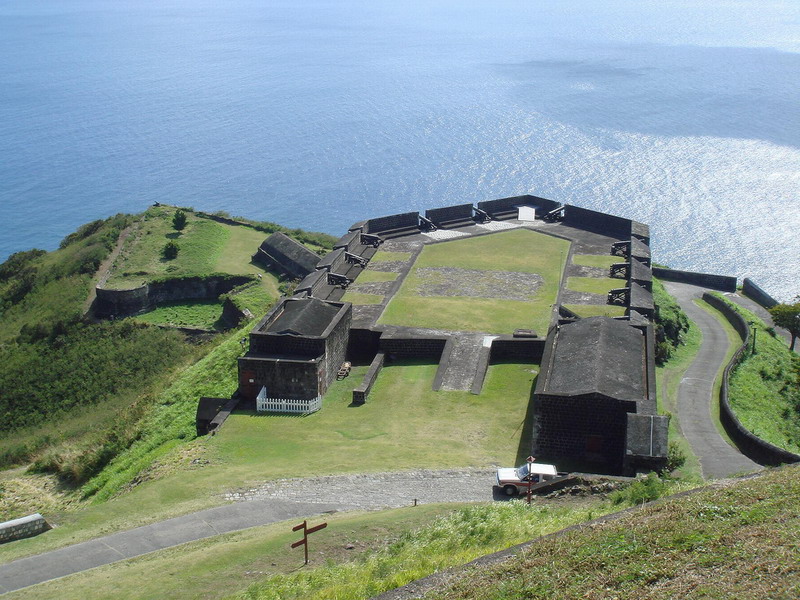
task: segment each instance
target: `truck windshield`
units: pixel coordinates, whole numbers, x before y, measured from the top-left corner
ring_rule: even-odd
[[[517,477],[521,480],[528,476],[529,468],[529,466],[530,465],[526,464],[521,466],[516,469],[517,473]]]

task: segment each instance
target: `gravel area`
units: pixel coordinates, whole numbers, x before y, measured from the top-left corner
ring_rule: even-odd
[[[370,263],[366,269],[367,270],[383,272],[401,272],[409,263],[409,261],[383,261],[385,262]]]
[[[350,285],[348,289],[353,292],[385,296],[391,291],[392,287],[395,283],[394,281],[384,282],[378,282],[358,283],[356,279],[356,282]]]
[[[420,504],[443,502],[481,502],[494,500],[498,494],[493,488],[495,481],[495,470],[460,468],[451,470],[423,470],[387,473],[330,476],[277,480],[253,488],[236,490],[225,494],[226,499],[236,501],[247,501],[268,498],[309,503],[346,505],[356,509],[374,509],[398,507],[413,505],[415,499]]]
[[[566,304],[580,304],[603,305],[607,304],[607,295],[603,294],[597,294],[586,292],[579,292],[572,290],[562,289],[561,303]]]
[[[425,267],[416,269],[415,273],[422,281],[418,293],[422,296],[461,296],[525,301],[535,294],[543,283],[541,276],[535,273],[466,269],[451,267]]]

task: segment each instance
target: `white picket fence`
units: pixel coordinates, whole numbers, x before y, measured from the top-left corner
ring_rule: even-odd
[[[290,399],[268,398],[266,395],[266,390],[263,386],[256,399],[256,408],[258,412],[276,412],[298,414],[309,414],[318,411],[322,405],[322,395],[315,398],[306,400],[300,399]]]

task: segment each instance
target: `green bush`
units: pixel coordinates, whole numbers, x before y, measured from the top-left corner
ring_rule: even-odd
[[[653,298],[655,306],[655,314],[654,318],[656,339],[656,363],[661,366],[670,358],[673,352],[683,341],[683,337],[689,328],[689,319],[674,299],[666,290],[660,280],[653,278]]]
[[[164,246],[161,251],[162,257],[166,260],[171,260],[175,259],[178,255],[180,249],[178,245],[173,241],[168,241]]]
[[[177,231],[181,231],[185,228],[187,221],[187,217],[185,212],[181,209],[177,209],[173,216],[172,223],[172,227]]]
[[[667,491],[668,487],[666,483],[658,477],[657,473],[650,473],[646,477],[638,479],[626,488],[612,492],[609,497],[612,503],[616,505],[625,504],[633,506],[643,504],[658,499]]]

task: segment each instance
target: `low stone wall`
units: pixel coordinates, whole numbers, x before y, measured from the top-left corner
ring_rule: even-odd
[[[346,251],[343,247],[330,252],[326,255],[317,263],[316,268],[318,270],[325,270],[334,273],[340,273],[347,270],[346,266],[342,270],[342,266],[346,264]]]
[[[731,359],[724,371],[719,400],[720,404],[720,419],[726,431],[742,452],[752,460],[762,465],[775,466],[786,463],[793,463],[800,462],[800,456],[778,447],[757,437],[743,426],[736,416],[730,405],[728,396],[729,380],[731,373],[741,361],[748,346],[750,337],[749,328],[743,317],[725,302],[716,296],[705,292],[702,299],[721,312],[732,325],[743,340],[742,344]]]
[[[508,336],[497,337],[492,343],[489,359],[489,364],[493,364],[505,360],[518,360],[534,362],[541,360],[544,350],[546,339],[542,338],[515,338]]]
[[[765,308],[769,309],[780,303],[776,300],[759,286],[750,278],[744,278],[743,283],[742,290],[744,294]]]
[[[371,234],[379,234],[385,231],[408,228],[414,228],[419,226],[419,213],[415,211],[381,217],[368,220],[365,225],[364,232]]]
[[[671,281],[690,284],[728,292],[735,292],[737,283],[736,277],[694,272],[677,270],[658,267],[653,267],[652,270],[654,276],[661,279]]]
[[[567,205],[565,209],[563,222],[568,225],[581,229],[601,233],[613,237],[619,237],[620,239],[629,238],[631,234],[631,220],[625,218],[587,209],[572,205]]]
[[[36,513],[28,516],[0,523],[0,544],[37,535],[52,528],[40,513]]]
[[[561,203],[551,200],[531,195],[524,195],[520,196],[478,202],[478,208],[491,215],[511,212],[515,211],[517,206],[524,205],[536,207],[538,213],[546,213],[562,205]]]
[[[431,337],[427,338],[417,337],[381,337],[380,342],[380,350],[391,357],[406,358],[431,358],[440,360],[448,339],[447,337]]]
[[[385,362],[385,354],[382,352],[378,352],[372,362],[361,384],[353,390],[352,397],[352,403],[355,405],[363,405],[365,402]]]
[[[425,217],[438,225],[445,225],[450,222],[465,221],[471,221],[473,216],[473,208],[472,203],[426,210]]]
[[[207,276],[182,277],[149,283],[139,287],[127,290],[96,288],[97,295],[93,310],[98,317],[121,317],[134,315],[153,308],[161,303],[195,299],[215,299],[234,288],[254,280],[253,275],[239,275],[215,274]]]

